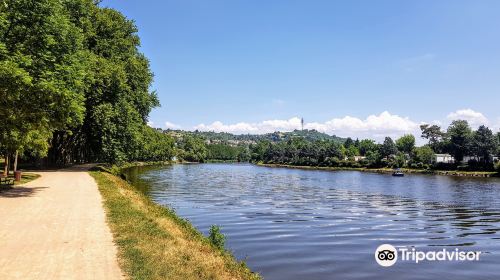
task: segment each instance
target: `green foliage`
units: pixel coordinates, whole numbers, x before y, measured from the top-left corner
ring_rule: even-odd
[[[190,135],[184,135],[182,140],[178,144],[178,157],[183,160],[191,162],[203,162],[207,159],[208,151],[204,141],[202,138],[197,137]]]
[[[326,140],[332,140],[342,144],[345,140],[345,139],[333,135],[333,136],[313,130],[296,130],[289,132],[276,132],[264,134],[247,134],[237,135],[225,132],[201,131],[196,131],[166,130],[170,133],[181,134],[188,134],[208,140],[206,141],[223,142],[234,141],[245,142],[249,144],[253,142],[257,142],[266,140],[272,142],[276,142],[287,141],[294,138],[301,138],[309,141]]]
[[[368,152],[373,152],[378,151],[378,147],[374,140],[368,139],[364,139],[359,142],[359,151],[361,156],[366,156]]]
[[[208,238],[211,243],[218,249],[222,251],[224,250],[225,242],[226,238],[224,234],[221,233],[220,228],[220,227],[216,225],[212,225],[210,228]]]
[[[397,148],[399,151],[404,153],[409,154],[412,152],[415,147],[415,145],[416,141],[414,136],[410,134],[407,134],[396,140],[396,144]]]
[[[465,156],[469,154],[471,150],[472,138],[472,131],[467,121],[463,120],[458,120],[453,122],[448,128],[447,134],[449,138],[449,142],[448,146],[449,152],[455,159],[456,161],[461,162]]]
[[[15,151],[29,150],[42,155],[46,154],[48,145],[40,145],[40,141],[49,139],[53,131],[81,124],[84,117],[84,92],[86,88],[84,81],[88,65],[85,60],[86,54],[83,44],[84,39],[81,30],[71,20],[62,1],[56,0],[47,0],[35,1],[19,0],[21,1],[3,1],[0,10],[0,76],[0,118],[2,122],[0,129],[0,141],[9,154]]]
[[[395,157],[391,167],[396,168],[401,168],[405,166],[407,161],[406,155],[404,153],[400,152],[398,152]]]
[[[415,148],[415,161],[418,162],[425,164],[432,164],[435,160],[435,154],[431,147],[429,145],[425,145],[425,146]]]
[[[219,143],[215,144],[209,144],[206,146],[208,151],[207,159],[211,160],[224,161],[248,161],[250,156],[248,152],[248,148],[245,146],[234,146],[227,143]]]
[[[397,153],[397,149],[396,145],[392,139],[392,138],[389,137],[385,137],[385,139],[383,143],[380,148],[380,152],[381,156],[387,158],[392,155],[394,155]]]
[[[147,58],[137,50],[140,43],[135,24],[116,10],[100,7],[93,0],[37,0],[3,1],[0,10],[0,88],[0,118],[2,122],[0,129],[0,142],[5,152],[26,151],[33,155],[43,156],[49,152],[49,160],[55,164],[64,164],[77,161],[90,161],[117,162],[139,160],[167,160],[173,155],[173,142],[171,138],[146,126],[149,111],[159,105],[156,94],[149,89],[153,79]],[[51,138],[50,144],[46,141]]]
[[[445,135],[445,133],[441,131],[441,127],[434,125],[425,124],[420,126],[422,132],[421,137],[429,140],[429,145],[434,151],[439,152],[439,153],[444,151],[443,150],[444,146],[442,145]]]
[[[472,150],[473,154],[479,158],[483,162],[487,163],[491,162],[491,155],[495,153],[497,148],[497,144],[496,139],[493,133],[490,129],[483,125],[478,128],[478,130],[473,133],[472,140]]]
[[[496,154],[500,156],[500,133],[499,131],[496,135],[496,143],[497,147],[496,150]]]

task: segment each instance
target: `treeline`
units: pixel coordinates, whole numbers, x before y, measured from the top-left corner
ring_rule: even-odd
[[[395,141],[387,136],[381,145],[370,139],[359,140],[347,139],[343,144],[333,141],[327,141],[323,140],[311,141],[299,137],[280,142],[260,141],[256,144],[250,146],[251,160],[255,162],[261,162],[271,164],[282,164],[302,166],[349,167],[360,167],[379,168],[386,167],[397,168],[401,167],[416,168],[454,169],[475,170],[493,170],[493,157],[500,155],[500,133],[495,134],[488,128],[482,125],[474,132],[465,120],[453,121],[446,131],[442,131],[438,125],[421,125],[422,137],[429,140],[429,143],[421,147],[416,147],[416,138],[412,135],[405,135]],[[437,163],[435,153],[448,153],[455,158],[455,163]],[[469,157],[468,162],[463,162],[465,157]]]
[[[26,159],[47,157],[49,163],[59,165],[78,162],[114,162],[140,160],[169,160],[174,154],[174,142],[172,138],[146,125],[147,119],[151,109],[159,105],[157,95],[149,90],[153,79],[148,60],[138,49],[140,42],[135,24],[116,10],[100,7],[97,0],[4,0],[0,6],[0,150],[6,157],[6,161],[11,161],[19,155]]]
[[[196,136],[189,134],[183,134],[176,142],[176,154],[179,161],[198,162],[222,161],[227,162],[247,162],[250,160],[250,156],[248,144],[231,144],[227,141],[215,142]]]
[[[266,140],[273,142],[285,141],[293,138],[300,137],[304,138],[309,141],[322,140],[332,140],[341,143],[345,141],[346,139],[320,132],[314,129],[310,130],[307,129],[303,130],[296,130],[288,132],[281,132],[277,131],[272,133],[258,134],[245,134],[237,135],[225,132],[203,131],[196,130],[192,131],[175,130],[167,129],[165,132],[172,135],[188,135],[201,138],[209,141],[229,143],[233,142],[246,143],[256,142]]]

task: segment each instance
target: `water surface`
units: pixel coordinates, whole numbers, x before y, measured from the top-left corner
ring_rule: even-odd
[[[496,178],[472,178],[420,175],[408,175],[400,179],[389,175],[347,171],[336,172],[262,167],[245,164],[197,164],[135,169],[130,170],[130,178],[157,203],[174,208],[179,215],[189,220],[206,235],[211,224],[220,225],[227,238],[227,246],[239,260],[245,260],[252,270],[260,273],[266,279],[285,280],[332,279],[500,279],[500,180]],[[420,250],[460,249],[483,252],[479,262],[435,262],[419,263],[399,262],[389,268],[382,268],[374,261],[374,250],[383,243],[399,246],[413,246]]]

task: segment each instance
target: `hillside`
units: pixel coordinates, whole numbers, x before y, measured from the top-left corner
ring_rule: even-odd
[[[187,134],[200,137],[211,142],[230,142],[234,141],[252,143],[262,140],[266,140],[274,142],[286,141],[296,137],[302,137],[309,141],[324,140],[332,140],[341,143],[345,142],[345,138],[338,137],[334,135],[331,136],[316,130],[295,130],[291,132],[276,132],[264,134],[233,134],[225,132],[216,132],[192,131],[174,130],[166,129],[164,132],[175,137],[179,137],[185,134]]]

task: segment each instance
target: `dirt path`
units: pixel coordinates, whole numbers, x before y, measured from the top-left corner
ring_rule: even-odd
[[[55,171],[37,172],[41,177],[23,186],[18,186],[12,190],[0,192],[0,279],[122,279],[122,274],[117,262],[116,255],[117,250],[112,240],[112,235],[105,221],[105,215],[97,185],[91,176],[85,172],[85,167]]]

